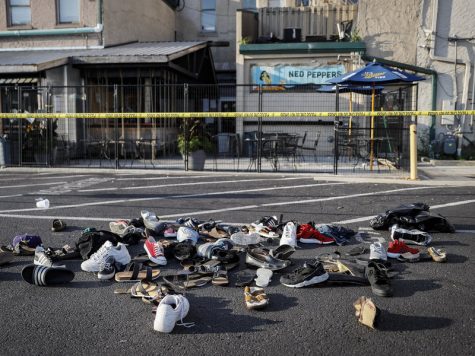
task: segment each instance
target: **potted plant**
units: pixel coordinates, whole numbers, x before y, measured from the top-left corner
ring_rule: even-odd
[[[45,164],[50,162],[54,162],[56,151],[58,135],[56,131],[57,127],[57,119],[51,121],[49,120],[45,120],[29,119],[25,129],[25,134],[23,144],[23,149],[25,154],[30,157],[33,157],[36,163]]]
[[[188,156],[188,168],[192,170],[203,170],[204,168],[206,157],[206,153],[211,153],[214,148],[212,137],[206,129],[206,126],[203,119],[191,119],[187,121],[183,121],[181,131],[182,132],[178,137],[178,148],[184,160],[187,154]]]

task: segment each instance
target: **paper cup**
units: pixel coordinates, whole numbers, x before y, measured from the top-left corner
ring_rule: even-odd
[[[36,203],[37,208],[41,208],[45,209],[49,208],[49,206],[50,204],[48,199],[39,199],[41,200],[37,200]]]

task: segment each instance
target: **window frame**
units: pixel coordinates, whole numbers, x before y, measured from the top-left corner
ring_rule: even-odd
[[[77,0],[78,4],[78,17],[77,21],[73,22],[75,21],[71,22],[61,21],[61,5],[60,7],[61,0],[57,0],[55,1],[56,5],[56,21],[57,25],[79,25],[81,22],[81,11],[82,9],[81,4],[81,0]]]
[[[207,0],[201,0],[200,3],[200,13],[201,31],[204,32],[209,33],[216,32],[217,14],[217,1],[213,0],[214,2],[214,8],[204,8],[204,2]],[[203,19],[204,14],[213,15],[214,13],[214,21],[213,28],[211,29],[205,29]]]
[[[6,3],[7,7],[6,11],[7,19],[7,26],[10,27],[14,27],[31,26],[32,21],[31,10],[31,0],[28,0],[29,4],[27,5],[12,5],[12,1],[11,0],[7,0]],[[25,23],[14,23],[13,20],[12,8],[28,8],[29,10],[29,21]]]

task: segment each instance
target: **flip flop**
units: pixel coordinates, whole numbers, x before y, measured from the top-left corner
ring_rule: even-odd
[[[245,270],[239,271],[236,275],[237,279],[234,286],[238,287],[249,286],[253,281],[256,275],[256,274],[253,270],[247,269]]]
[[[152,299],[158,296],[159,294],[159,290],[160,288],[158,284],[154,282],[143,280],[133,285],[130,289],[130,293],[131,297],[136,298],[148,298]]]
[[[2,266],[9,263],[13,260],[14,256],[9,252],[5,252],[1,251],[0,254],[0,266]]]
[[[229,285],[228,273],[227,272],[225,269],[218,269],[214,274],[212,278],[212,284],[216,286],[225,286]]]
[[[51,230],[54,232],[59,232],[65,229],[66,227],[66,223],[59,219],[54,219],[52,223],[52,225]]]
[[[152,281],[156,279],[160,276],[160,270],[153,270],[149,267],[142,269],[143,264],[139,263],[135,263],[133,262],[128,264],[123,272],[117,272],[115,275],[115,280],[118,282],[130,282],[143,280]]]
[[[212,277],[199,274],[176,274],[172,275],[164,276],[163,279],[166,283],[177,289],[184,289],[196,287],[201,287],[205,285],[211,281]]]
[[[67,283],[73,280],[75,275],[74,272],[65,268],[52,267],[48,267],[37,265],[32,264],[24,267],[21,272],[22,278],[27,282],[39,286],[44,286],[62,284]]]
[[[259,287],[267,287],[269,284],[274,273],[270,270],[265,268],[258,268],[256,272],[257,278],[255,278],[256,285]]]

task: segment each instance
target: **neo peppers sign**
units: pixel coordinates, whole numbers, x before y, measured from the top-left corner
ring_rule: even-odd
[[[346,73],[345,65],[328,65],[315,67],[309,66],[293,66],[285,65],[267,66],[255,65],[251,67],[251,80],[254,85],[274,86],[283,88],[280,90],[285,90],[285,86],[313,84],[319,85],[324,84],[330,79],[338,77]]]

